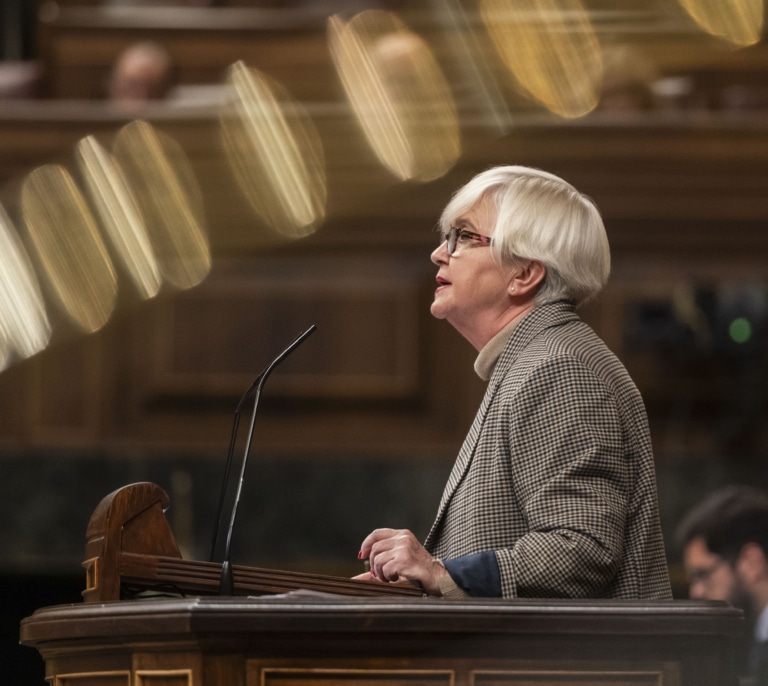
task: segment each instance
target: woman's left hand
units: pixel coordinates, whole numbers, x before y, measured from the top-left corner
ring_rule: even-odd
[[[410,530],[377,529],[367,536],[363,542],[358,557],[362,559],[368,558],[370,563],[370,573],[355,578],[367,578],[387,582],[402,580],[420,583],[425,592],[430,595],[441,596],[439,578],[448,573],[440,562],[433,558],[424,548]]]

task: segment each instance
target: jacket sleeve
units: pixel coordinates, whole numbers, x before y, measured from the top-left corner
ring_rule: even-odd
[[[493,551],[484,551],[479,553],[462,556],[449,560],[445,560],[443,564],[456,585],[467,594],[473,597],[501,597],[501,581],[498,563]]]
[[[536,368],[514,390],[501,388],[498,423],[500,450],[506,450],[514,496],[525,520],[527,532],[508,547],[494,551],[500,573],[502,596],[580,597],[601,595],[621,566],[631,478],[631,468],[614,390],[610,388],[580,361],[565,356],[548,359]]]

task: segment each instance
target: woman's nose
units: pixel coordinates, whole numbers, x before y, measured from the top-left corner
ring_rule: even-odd
[[[449,257],[447,250],[447,240],[444,240],[431,254],[430,258],[433,263],[437,265],[442,264],[447,262]]]

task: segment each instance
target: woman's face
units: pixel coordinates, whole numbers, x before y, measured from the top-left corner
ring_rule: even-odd
[[[486,244],[469,239],[460,239],[452,256],[448,254],[445,240],[432,254],[430,259],[439,269],[436,277],[437,285],[430,313],[437,318],[447,320],[478,349],[507,323],[505,319],[509,309],[509,291],[515,271],[512,267],[499,265],[493,258],[490,247]],[[454,226],[486,236],[491,236],[496,222],[496,210],[491,201],[484,197],[467,212],[454,220]]]

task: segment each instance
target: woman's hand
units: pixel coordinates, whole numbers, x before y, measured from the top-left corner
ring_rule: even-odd
[[[367,536],[363,542],[358,557],[362,559],[368,558],[370,563],[370,572],[355,578],[392,582],[403,580],[420,583],[425,592],[430,595],[441,596],[439,578],[447,573],[444,567],[425,550],[413,533],[407,530],[377,529]]]

